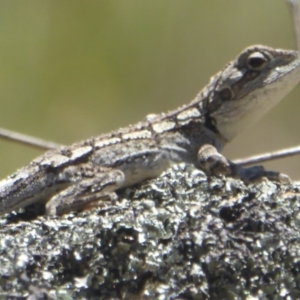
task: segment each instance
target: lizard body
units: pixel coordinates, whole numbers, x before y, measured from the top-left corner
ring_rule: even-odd
[[[4,180],[0,181],[0,215],[39,201],[47,202],[46,209],[49,214],[59,214],[83,207],[98,200],[117,199],[115,191],[161,174],[169,165],[183,161],[192,164],[214,174],[241,175],[240,169],[228,161],[219,153],[227,143],[243,129],[253,123],[280,101],[300,80],[300,60],[298,52],[290,50],[281,50],[259,45],[247,48],[234,60],[212,78],[209,83],[196,97],[192,102],[168,113],[148,116],[144,121],[124,128],[65,147],[47,152]],[[259,175],[268,175],[263,172]]]

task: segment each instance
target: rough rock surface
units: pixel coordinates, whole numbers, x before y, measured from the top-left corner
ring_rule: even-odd
[[[69,214],[56,218],[34,215],[30,209],[0,217],[0,299],[300,299],[300,236],[299,229],[300,183],[282,185],[266,180],[246,186],[243,182],[230,178],[207,177],[204,173],[188,165],[181,164],[172,167],[158,178],[119,193],[121,199],[115,203],[106,202],[89,211]]]

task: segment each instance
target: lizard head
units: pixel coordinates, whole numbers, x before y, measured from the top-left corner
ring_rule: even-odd
[[[210,81],[206,107],[208,121],[222,136],[225,140],[229,141],[245,128],[254,123],[266,113],[282,99],[300,80],[300,60],[298,51],[276,49],[264,46],[256,45],[246,49],[234,60],[215,76]]]

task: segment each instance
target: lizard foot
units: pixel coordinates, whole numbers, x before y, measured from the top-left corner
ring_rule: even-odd
[[[291,181],[288,175],[283,174],[279,172],[271,171],[266,171],[263,166],[255,166],[247,168],[244,168],[227,160],[222,154],[221,155],[213,145],[205,144],[199,149],[198,154],[198,166],[208,174],[219,176],[223,175],[227,176],[231,176],[242,180],[246,183],[259,180],[266,178],[272,181],[278,181],[282,183],[288,183]]]
[[[221,153],[219,153],[215,147],[209,144],[205,144],[199,149],[197,159],[198,163],[198,167],[203,170],[208,174],[214,175],[216,176],[225,175],[229,175],[229,177],[232,173],[232,169],[231,164]]]
[[[60,215],[74,210],[78,210],[86,208],[90,208],[97,205],[100,200],[109,200],[114,201],[118,199],[117,195],[114,191],[121,186],[124,181],[124,173],[119,170],[114,170],[107,168],[103,168],[99,167],[99,172],[95,172],[96,175],[88,178],[84,178],[80,181],[73,184],[52,197],[46,205],[46,210],[48,215]]]
[[[245,168],[241,167],[232,163],[230,164],[235,165],[236,173],[234,177],[237,177],[242,179],[245,183],[261,180],[264,178],[266,178],[272,181],[277,181],[281,183],[286,184],[291,182],[291,180],[288,175],[279,172],[273,171],[269,171],[265,170],[263,166],[256,166]]]

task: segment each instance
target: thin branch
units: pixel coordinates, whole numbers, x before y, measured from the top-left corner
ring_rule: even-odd
[[[246,158],[233,160],[233,162],[242,166],[260,163],[281,158],[289,157],[294,156],[300,154],[300,145],[296,147],[287,148],[282,150],[281,150],[262,154],[249,157]]]
[[[30,146],[41,150],[45,150],[56,149],[62,146],[62,145],[56,143],[43,140],[38,138],[34,138],[34,137],[19,133],[9,130],[1,128],[0,129],[0,137],[4,138],[5,139]]]
[[[300,50],[300,5],[299,0],[288,0],[288,4],[289,3],[292,15],[294,24],[294,28],[297,42],[298,50]]]

